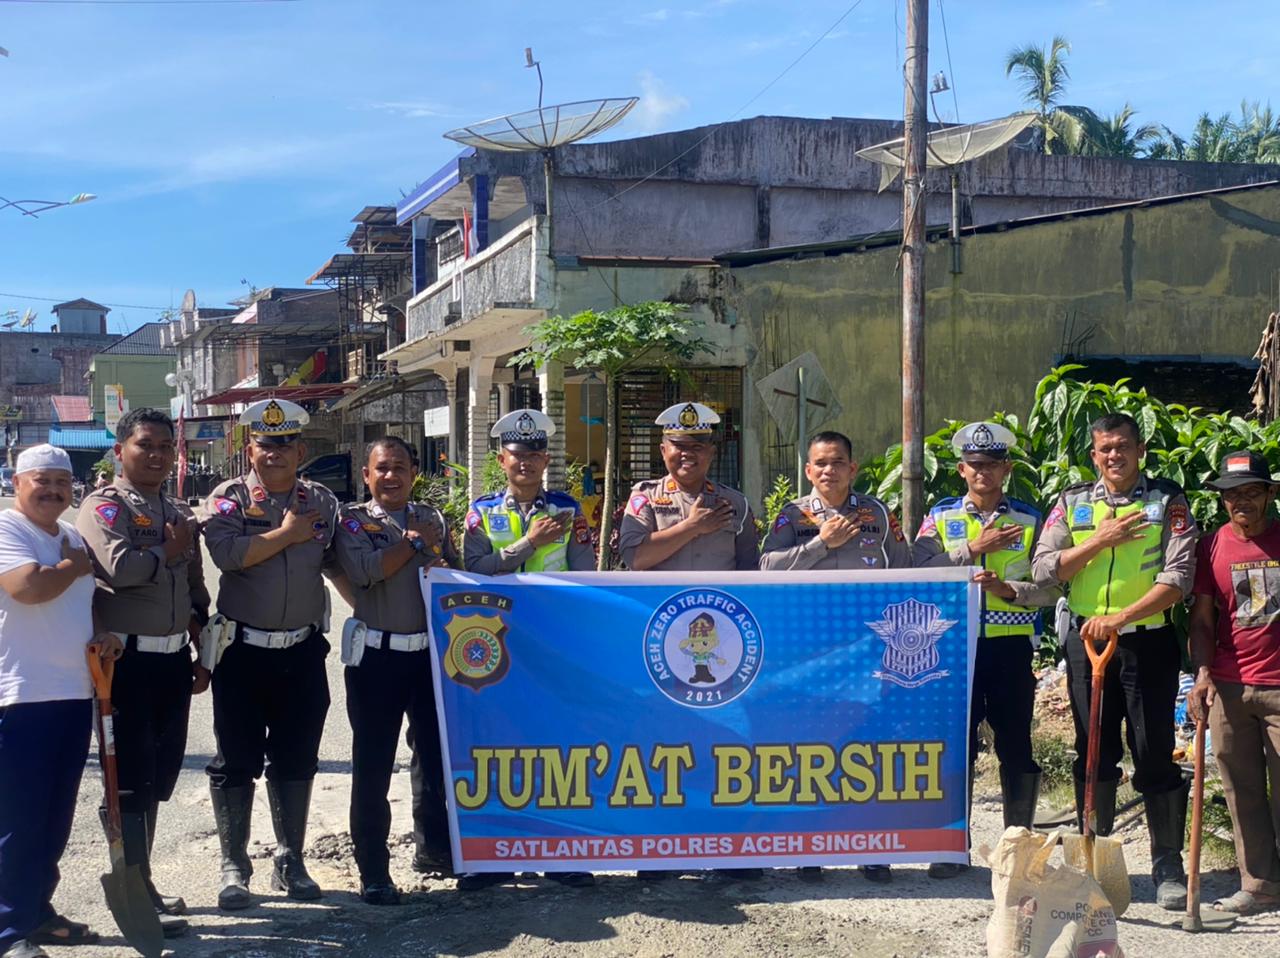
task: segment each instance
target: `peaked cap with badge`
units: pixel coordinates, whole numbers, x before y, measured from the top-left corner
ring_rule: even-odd
[[[556,432],[555,424],[549,416],[540,410],[525,408],[512,411],[498,419],[492,428],[490,434],[493,438],[498,438],[503,448],[515,451],[541,451],[546,449],[548,437]]]
[[[1013,432],[1000,424],[982,421],[969,424],[956,432],[952,439],[953,448],[963,461],[1006,461],[1017,441]]]
[[[685,402],[674,404],[666,409],[656,418],[655,423],[663,428],[664,437],[675,437],[684,436],[702,438],[711,437],[720,421],[719,415],[707,405],[697,402]]]
[[[303,428],[309,421],[309,415],[303,407],[289,400],[270,398],[251,404],[239,417],[239,424],[246,427],[254,442],[260,445],[287,444],[299,438]]]

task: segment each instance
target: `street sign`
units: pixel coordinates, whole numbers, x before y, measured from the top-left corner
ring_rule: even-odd
[[[768,411],[777,425],[782,441],[795,444],[797,461],[796,490],[803,488],[803,468],[808,449],[802,448],[806,439],[820,425],[842,414],[842,408],[815,354],[807,351],[757,382],[757,388]]]
[[[449,406],[443,406],[424,410],[423,416],[424,428],[424,435],[430,437],[445,436],[449,434]]]
[[[0,421],[16,421],[22,419],[22,407],[19,405],[0,405]]]
[[[104,390],[105,429],[114,438],[116,425],[121,417],[129,408],[129,403],[124,394],[124,387],[119,384],[106,384]]]

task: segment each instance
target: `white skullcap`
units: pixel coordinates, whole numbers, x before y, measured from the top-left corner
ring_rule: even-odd
[[[31,447],[21,452],[18,456],[14,474],[37,470],[61,470],[72,473],[72,466],[70,458],[65,450],[47,443]]]

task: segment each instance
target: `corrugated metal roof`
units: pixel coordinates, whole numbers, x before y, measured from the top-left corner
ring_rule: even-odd
[[[144,324],[136,330],[105,349],[101,353],[120,355],[174,355],[173,350],[163,348],[161,344],[161,330],[166,327],[166,323],[155,322]]]
[[[49,428],[49,443],[60,448],[76,450],[95,450],[111,448],[116,440],[103,428],[88,428],[66,427],[55,424]]]
[[[92,407],[89,400],[86,396],[64,395],[55,395],[50,397],[55,416],[61,423],[84,423],[93,421]]]

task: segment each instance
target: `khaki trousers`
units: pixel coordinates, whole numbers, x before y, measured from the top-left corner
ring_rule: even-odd
[[[1233,820],[1234,842],[1244,891],[1280,897],[1280,690],[1280,686],[1258,686],[1218,681],[1216,700],[1210,712],[1213,751],[1217,759],[1227,802]],[[1270,782],[1270,796],[1268,800],[1268,778]]]

